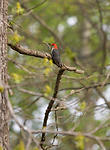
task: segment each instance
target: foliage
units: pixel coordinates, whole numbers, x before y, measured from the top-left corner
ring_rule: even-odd
[[[12,12],[17,14],[18,15],[22,15],[24,11],[24,10],[21,6],[19,2],[17,2],[16,5],[16,7],[12,9]]]
[[[56,124],[54,110],[56,110],[58,126],[60,131],[79,132],[78,136],[66,136],[57,135],[53,144],[54,145],[58,144],[57,148],[53,146],[51,148],[52,150],[56,149],[61,150],[82,150],[87,149],[89,145],[93,148],[97,141],[84,136],[80,133],[89,133],[96,128],[100,127],[93,135],[100,137],[108,137],[110,130],[109,126],[110,118],[110,109],[106,103],[106,98],[109,103],[110,91],[109,92],[110,77],[110,29],[110,15],[109,11],[110,7],[110,0],[105,1],[93,0],[86,1],[82,0],[60,0],[54,1],[50,0],[42,2],[41,0],[39,1],[24,0],[24,1],[11,0],[9,3],[9,18],[11,15],[11,22],[9,19],[9,22],[13,30],[8,29],[8,42],[14,45],[21,45],[25,48],[36,51],[37,50],[44,53],[51,53],[50,50],[45,43],[56,43],[60,49],[62,63],[71,66],[84,70],[85,74],[78,74],[74,72],[65,71],[61,78],[61,80],[57,99],[48,120],[48,124],[47,129],[49,130],[56,131]],[[21,55],[9,48],[8,57],[9,91],[11,91],[10,98],[14,111],[17,116],[17,118],[22,124],[30,129],[36,130],[42,129],[42,124],[46,108],[53,94],[59,68],[53,64],[52,60],[37,58],[37,57]],[[29,140],[26,133],[22,133],[22,129],[18,129],[16,122],[11,121],[10,131],[12,135],[11,148],[15,150],[24,150]],[[46,134],[45,146],[47,147],[52,145],[54,134]],[[34,142],[34,141],[30,141],[29,150],[39,150]],[[110,142],[102,141],[107,150],[110,148]],[[39,142],[42,134],[37,134],[36,138]],[[0,92],[3,92],[4,88],[0,85]]]
[[[1,94],[4,90],[4,87],[2,86],[0,86],[0,92]]]
[[[21,142],[15,147],[15,150],[25,150],[23,141],[19,141]]]
[[[2,147],[0,145],[0,150],[2,150]]]
[[[20,42],[20,41],[24,38],[20,36],[17,32],[16,30],[10,37],[9,40],[10,38],[10,40],[14,45]]]
[[[78,135],[78,137],[77,135],[75,139],[76,141],[76,147],[80,150],[84,150],[84,136],[80,135]]]

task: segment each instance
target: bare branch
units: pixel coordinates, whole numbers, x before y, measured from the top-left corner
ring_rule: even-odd
[[[32,138],[32,139],[36,144],[39,149],[40,150],[42,150],[39,145],[38,141],[36,141],[35,137],[31,134],[34,134],[43,133],[41,134],[45,133],[43,134],[47,133],[58,134],[72,136],[77,136],[81,135],[93,140],[97,142],[101,148],[102,150],[106,150],[104,145],[102,141],[110,141],[110,138],[108,137],[98,137],[94,135],[91,134],[95,132],[93,132],[85,133],[76,132],[72,131],[59,131],[43,130],[45,129],[41,130],[31,130],[24,126],[18,121],[16,116],[14,112],[10,102],[8,100],[8,105],[10,113],[12,117],[22,130],[23,130],[28,133],[30,138]],[[94,130],[96,131],[98,129]]]
[[[60,89],[60,91],[67,90],[74,90],[73,93],[79,93],[81,91],[86,89],[87,90],[93,88],[102,87],[102,83],[96,83],[94,84],[93,84],[89,86],[86,86],[82,87],[84,86],[76,87],[72,87],[68,88]],[[110,82],[106,82],[108,83],[103,84],[103,86],[106,86],[110,84]]]
[[[34,134],[43,133],[47,133],[58,134],[72,136],[77,136],[81,135],[86,137],[95,141],[99,144],[102,149],[102,150],[106,150],[105,147],[102,142],[103,141],[107,140],[110,141],[110,138],[108,137],[102,137],[104,138],[98,137],[89,133],[82,133],[78,132],[64,131],[60,131],[46,130],[36,130],[34,131],[33,129],[32,133]]]
[[[46,58],[50,60],[51,59],[52,59],[51,55],[49,53],[45,53],[41,52],[38,50],[31,50],[27,48],[21,47],[23,46],[16,44],[18,45],[15,45],[8,43],[8,47],[9,46],[14,50],[21,54],[32,56],[40,58]],[[76,73],[81,74],[85,73],[84,72],[83,70],[78,69],[75,67],[70,67],[64,64],[63,64],[61,68],[62,70],[73,71]]]
[[[13,118],[20,128],[29,134],[29,137],[33,138],[32,139],[36,144],[39,149],[40,150],[42,150],[38,142],[32,134],[31,130],[26,127],[23,125],[18,121],[16,116],[14,112],[11,104],[9,100],[8,101],[8,106],[11,117]]]
[[[49,115],[49,114],[51,111],[52,105],[53,107],[54,102],[57,97],[59,86],[61,78],[61,77],[63,74],[65,70],[61,69],[60,69],[58,73],[55,86],[53,96],[46,110],[44,119],[43,124],[43,129],[46,128]],[[45,133],[42,133],[41,142],[41,147],[43,147],[43,143],[45,140]]]
[[[102,123],[94,129],[88,133],[93,134],[96,132],[101,129],[106,128],[110,126],[110,123],[102,122],[104,123]]]
[[[28,90],[22,88],[18,88],[18,90],[24,93],[30,94],[31,95],[40,97],[44,95],[39,93],[38,93]]]
[[[37,50],[32,50],[25,48],[20,45],[15,45],[8,43],[8,47],[9,46],[14,50],[20,53],[21,54],[32,56],[36,57],[43,58],[51,59],[51,55],[47,53],[43,53]]]
[[[26,67],[23,67],[25,66],[21,64],[16,61],[11,59],[11,58],[6,59],[9,61],[10,61],[21,69],[26,72],[30,75],[36,75],[36,73],[34,72],[29,71]]]
[[[29,150],[30,149],[30,145],[32,141],[32,139],[33,138],[29,137],[26,145],[26,150]]]

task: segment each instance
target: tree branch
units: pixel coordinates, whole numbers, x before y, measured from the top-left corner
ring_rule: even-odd
[[[46,58],[50,60],[51,59],[52,59],[51,55],[49,53],[45,53],[41,52],[38,50],[31,50],[27,48],[24,48],[23,46],[16,44],[18,45],[14,45],[10,43],[8,43],[8,47],[9,46],[14,50],[21,54],[32,56],[40,58]],[[61,69],[69,71],[74,71],[75,73],[82,74],[84,73],[84,71],[76,68],[77,67],[70,67],[64,64],[63,64],[61,68]]]
[[[81,135],[93,140],[95,140],[100,146],[102,150],[106,150],[104,145],[103,145],[102,141],[110,141],[110,138],[108,137],[98,137],[94,135],[93,135],[90,133],[82,133],[78,132],[64,131],[60,131],[46,130],[36,130],[34,131],[33,129],[32,134],[45,133],[59,134],[64,135],[73,136],[77,136]]]
[[[55,86],[53,96],[46,110],[44,119],[43,124],[43,129],[45,129],[46,128],[49,115],[49,114],[51,111],[52,105],[53,107],[54,102],[57,97],[59,86],[61,78],[61,77],[63,74],[65,70],[64,69],[60,69],[58,73]],[[43,143],[45,140],[45,133],[42,133],[41,142],[41,147],[43,147]]]
[[[29,136],[36,144],[39,149],[40,150],[42,150],[39,144],[39,143],[32,134],[31,130],[26,127],[19,122],[16,115],[15,114],[11,104],[9,100],[8,101],[8,106],[11,117],[13,118],[20,128],[21,129],[29,134]]]
[[[43,53],[37,50],[31,50],[27,48],[21,47],[23,46],[16,44],[18,45],[14,45],[10,43],[8,43],[8,47],[9,46],[14,50],[21,54],[32,56],[36,57],[43,58],[51,59],[51,55],[47,53]]]
[[[59,90],[61,91],[70,90],[74,90],[73,94],[74,93],[78,93],[79,91],[80,89],[80,91],[84,90],[93,89],[91,88],[96,88],[100,87],[101,88],[102,87],[102,83],[96,83],[89,86],[84,86],[76,87],[64,88]],[[110,84],[110,82],[103,84],[103,86],[106,86]],[[85,78],[85,80],[86,80],[86,79]]]

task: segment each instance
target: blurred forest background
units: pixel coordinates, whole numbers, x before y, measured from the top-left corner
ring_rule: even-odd
[[[43,144],[44,149],[59,150],[110,150],[110,70],[110,0],[35,0],[9,0],[8,22],[9,26],[8,33],[8,42],[14,45],[22,45],[22,47],[27,48],[34,51],[38,50],[44,53],[51,53],[51,52],[45,43],[55,43],[58,45],[61,55],[62,62],[68,66],[83,70],[85,73],[79,74],[73,71],[66,70],[61,77],[61,80],[57,98],[55,101],[48,119],[48,124],[45,130],[48,130],[45,136],[45,140]],[[10,95],[9,97],[15,113],[17,121],[13,119],[10,122],[10,147],[14,150],[39,150],[39,143],[41,139],[41,131],[45,112],[53,94],[57,75],[60,68],[53,64],[51,60],[38,58],[36,57],[23,55],[18,53],[9,46],[8,57],[8,72],[10,89],[9,90]],[[36,131],[33,135],[25,132],[20,124],[29,131],[29,129]]]

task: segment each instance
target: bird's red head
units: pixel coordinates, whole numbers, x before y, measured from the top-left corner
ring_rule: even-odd
[[[57,45],[54,43],[51,44],[52,48],[57,49],[58,49]]]

